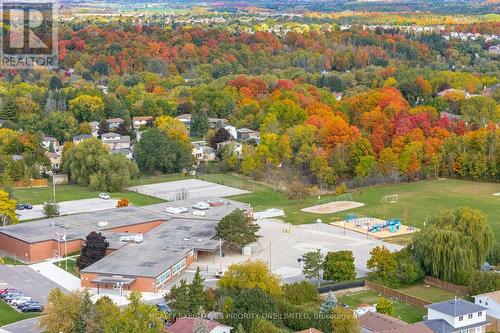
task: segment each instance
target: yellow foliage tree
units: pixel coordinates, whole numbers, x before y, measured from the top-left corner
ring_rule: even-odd
[[[17,216],[15,212],[16,205],[16,201],[10,198],[8,193],[4,190],[0,190],[0,216],[2,221],[2,225],[5,226],[8,224],[15,224],[19,222]]]
[[[164,115],[157,118],[154,123],[155,126],[167,135],[170,139],[181,142],[189,143],[189,134],[187,129],[185,125],[179,120],[175,118],[168,116]]]
[[[221,287],[240,291],[244,289],[248,289],[259,288],[264,291],[275,297],[281,296],[283,292],[281,285],[281,280],[279,276],[271,272],[265,262],[261,261],[247,261],[245,262],[231,265],[218,282],[218,286]]]

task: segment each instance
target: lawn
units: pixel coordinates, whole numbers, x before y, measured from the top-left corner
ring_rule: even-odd
[[[411,323],[422,321],[423,318],[427,313],[426,309],[421,307],[415,306],[407,303],[397,302],[393,303],[394,317],[398,318],[406,322]],[[372,291],[362,291],[356,293],[344,296],[339,297],[339,302],[346,304],[354,308],[361,304],[368,304],[372,305],[377,303],[379,297],[378,294]]]
[[[453,293],[449,291],[432,286],[423,284],[416,285],[398,289],[399,290],[405,293],[425,300],[434,303],[452,299],[456,296],[461,296]]]
[[[76,268],[76,258],[68,258],[67,261],[67,269],[66,266],[66,261],[54,262],[53,264],[64,270],[77,277],[80,278],[80,275]]]
[[[500,197],[491,195],[500,191],[500,184],[476,182],[448,179],[442,180],[427,180],[418,182],[393,185],[381,185],[354,190],[352,196],[354,201],[363,202],[365,206],[349,210],[362,216],[369,216],[383,219],[398,218],[405,224],[422,228],[427,220],[441,211],[448,209],[452,210],[461,207],[469,207],[482,210],[486,215],[488,221],[497,239],[500,239],[500,223],[497,222],[500,215]],[[344,220],[346,212],[331,214],[316,214],[300,212],[300,209],[316,204],[317,196],[311,197],[300,201],[288,200],[284,194],[276,191],[270,187],[259,184],[253,184],[254,193],[246,194],[232,197],[232,199],[250,204],[257,211],[275,207],[284,209],[286,216],[284,220],[293,224],[311,223],[319,217],[325,222]],[[399,194],[399,201],[392,203],[383,203],[381,198],[391,194]],[[236,187],[246,188],[250,182],[246,181],[245,186],[239,186],[235,180],[229,179],[226,184],[234,183]],[[400,239],[399,243],[404,243],[407,239]],[[333,196],[322,196],[323,199]]]
[[[6,266],[7,265],[26,265],[22,262],[9,257],[2,257],[0,258]]]
[[[75,185],[58,185],[56,188],[56,199],[58,202],[83,199],[97,198],[100,192],[101,191],[93,191],[86,187]],[[19,198],[19,202],[33,204],[31,205],[39,204],[43,204],[44,202],[52,200],[52,186],[41,188],[28,188],[14,189],[14,194]],[[119,192],[109,193],[112,198],[127,198],[133,205],[140,206],[154,204],[164,202],[163,200],[133,192],[125,191],[123,192]]]
[[[38,316],[40,315],[37,313],[20,313],[16,311],[16,310],[12,308],[6,303],[5,302],[0,300],[0,327],[8,324],[16,322],[22,320]]]

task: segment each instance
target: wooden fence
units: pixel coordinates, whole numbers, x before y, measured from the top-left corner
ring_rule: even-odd
[[[425,276],[424,282],[430,285],[452,292],[460,296],[464,296],[468,294],[468,289],[466,286],[462,286],[447,282],[441,280],[434,277],[429,276]]]
[[[13,182],[13,186],[14,188],[33,187],[47,187],[48,185],[48,180],[44,178],[40,179],[24,180],[15,181]]]
[[[432,303],[417,297],[409,295],[401,291],[386,287],[382,285],[366,280],[364,285],[371,290],[375,291],[389,298],[396,298],[400,301],[422,307]]]

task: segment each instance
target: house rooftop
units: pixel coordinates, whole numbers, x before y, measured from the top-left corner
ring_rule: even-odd
[[[180,119],[190,120],[192,116],[190,115],[192,114],[182,114],[180,115],[175,118]]]
[[[145,121],[152,120],[153,118],[153,116],[135,116],[134,118],[133,116],[133,121]]]
[[[109,123],[120,123],[125,121],[121,118],[110,118],[105,120]]]
[[[194,332],[194,327],[199,319],[195,318],[182,317],[177,319],[172,325],[167,328],[167,332],[174,333],[190,333]],[[209,331],[211,331],[217,327],[230,327],[217,322],[204,319],[201,319],[205,324]]]
[[[481,326],[489,324],[487,323],[489,322],[485,321],[481,323],[477,323],[466,326],[463,326],[459,328],[455,328],[449,324],[449,323],[442,319],[437,319],[433,320],[427,320],[422,323],[429,328],[434,332],[441,333],[467,332],[467,330],[471,328],[475,328]]]
[[[499,304],[500,304],[500,290],[496,290],[498,291],[494,291],[487,293],[485,293],[474,296],[475,297],[479,296],[483,296],[488,297],[493,300]]]
[[[437,303],[430,304],[425,307],[439,312],[447,315],[455,317],[477,312],[487,310],[487,308],[461,299],[454,300],[450,300]]]
[[[400,320],[384,314],[369,311],[364,314],[358,317],[358,321],[360,326],[367,329],[371,331],[380,331],[390,329],[400,329],[408,324]]]
[[[436,332],[434,331],[423,323],[424,322],[419,322],[417,323],[416,323],[397,328],[392,329],[388,329],[380,331],[372,332],[375,333],[432,333]]]
[[[78,134],[80,135],[73,136],[73,140],[82,140],[90,138],[92,138],[92,135],[88,134]]]
[[[247,128],[241,128],[236,130],[238,131],[236,132],[243,133],[253,133],[257,131]]]

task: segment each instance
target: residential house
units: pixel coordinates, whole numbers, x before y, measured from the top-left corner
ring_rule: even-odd
[[[487,320],[488,320],[496,324],[496,329],[500,328],[500,290],[482,294],[474,296],[475,304],[478,305],[483,306],[487,308],[486,312]]]
[[[387,315],[375,312],[368,311],[362,315],[358,317],[358,322],[362,333],[369,333],[380,332],[386,330],[395,329],[399,331],[402,327],[407,326],[408,324],[400,320]]]
[[[195,332],[195,328],[198,321],[202,321],[206,329],[204,332],[213,333],[231,333],[233,328],[229,326],[224,325],[217,322],[204,319],[192,318],[183,317],[178,319],[171,325],[167,327],[166,331],[170,333],[191,333]]]
[[[245,128],[239,128],[241,129],[237,129],[237,140],[242,141],[246,141],[250,139],[254,139],[258,140],[259,136],[259,132],[251,129]]]
[[[186,126],[189,130],[191,123],[191,118],[192,118],[191,114],[182,114],[178,116],[175,118],[179,120]]]
[[[127,148],[131,148],[131,145],[130,136],[121,136],[120,134],[109,132],[111,133],[106,133],[101,135],[101,139],[104,144],[108,146],[111,150],[116,149]]]
[[[238,139],[237,138],[237,130],[235,126],[230,125],[226,125],[224,128],[227,130],[234,140]]]
[[[122,118],[109,118],[111,119],[106,119],[106,121],[108,125],[108,129],[110,130],[118,128],[124,121]]]
[[[243,144],[239,142],[233,141],[226,141],[217,144],[217,149],[219,149],[228,145],[233,145],[233,150],[237,157],[242,156],[243,152],[242,153],[243,148]]]
[[[133,150],[130,148],[117,148],[111,150],[111,153],[116,154],[122,154],[128,158],[128,159],[132,160],[133,158]]]
[[[432,304],[426,306],[428,310],[427,319],[423,323],[432,330],[437,333],[451,333],[455,332],[466,333],[481,333],[486,332],[486,327],[489,323],[486,318],[487,308],[481,305],[476,304],[460,299],[456,299]]]
[[[216,158],[214,150],[211,147],[207,146],[205,141],[197,141],[195,142],[191,142],[192,146],[192,154],[195,158],[198,164],[202,162],[214,161]]]
[[[52,170],[59,170],[61,167],[61,154],[56,153],[52,152],[46,152],[45,154],[49,159],[51,164]]]
[[[42,146],[48,151],[59,153],[62,149],[63,148],[59,145],[59,141],[55,138],[51,136],[44,136],[42,139]]]
[[[72,140],[75,145],[79,144],[80,143],[85,140],[93,137],[93,135],[85,134],[82,134],[74,136]]]
[[[451,94],[462,94],[466,100],[470,98],[473,97],[481,96],[477,94],[471,94],[468,92],[464,90],[462,90],[450,88],[437,93],[437,96],[444,97]]]
[[[149,123],[147,122],[152,122],[154,118],[152,117],[154,116],[137,116],[132,118],[132,124],[134,129],[136,130],[145,125]]]
[[[89,124],[91,128],[91,133],[93,137],[98,137],[99,123],[100,122],[95,121],[91,121],[93,122],[89,122]]]
[[[443,111],[444,112],[440,112],[440,118],[445,118],[445,117],[449,119],[450,120],[455,120],[457,121],[462,119],[462,116]]]
[[[208,118],[209,127],[213,129],[223,128],[224,127],[228,125],[228,123],[227,119],[221,118]]]
[[[323,333],[323,332],[315,328],[309,328],[309,329],[293,332],[296,333]]]
[[[494,55],[500,55],[500,45],[493,45],[495,46],[490,46],[488,49],[488,53]]]

